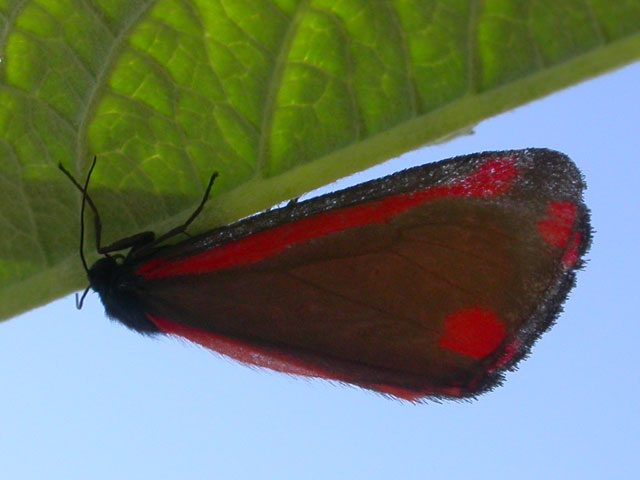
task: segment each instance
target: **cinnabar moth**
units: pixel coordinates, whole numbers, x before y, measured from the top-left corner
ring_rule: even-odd
[[[500,384],[505,371],[513,368],[554,320],[575,280],[575,273],[590,242],[589,213],[582,200],[583,180],[575,165],[564,155],[546,148],[473,154],[413,168],[377,180],[259,214],[171,245],[165,242],[183,231],[204,207],[215,173],[198,208],[184,224],[157,238],[147,231],[103,247],[100,243],[101,221],[87,190],[93,164],[83,188],[61,167],[83,193],[83,210],[87,202],[94,212],[97,250],[105,256],[89,269],[80,250],[91,288],[99,293],[108,316],[143,334],[175,334],[247,364],[288,373],[337,380],[412,401],[426,397],[459,398],[474,396]],[[127,255],[111,253],[129,248]]]

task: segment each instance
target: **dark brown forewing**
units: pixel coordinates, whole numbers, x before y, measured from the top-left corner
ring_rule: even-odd
[[[519,159],[520,177],[510,193],[493,199],[442,198],[399,215],[388,223],[359,227],[289,247],[284,253],[255,264],[212,273],[150,280],[144,286],[150,314],[185,325],[235,338],[271,350],[287,353],[335,373],[335,377],[365,386],[387,385],[417,392],[460,388],[462,395],[476,393],[499,379],[499,371],[523,355],[539,333],[546,328],[574,277],[562,261],[569,247],[550,245],[538,231],[550,203],[570,201],[580,210],[571,231],[583,231],[583,251],[589,234],[586,213],[580,199],[582,184],[573,166],[563,157],[535,152]],[[504,329],[504,338],[489,352],[480,356],[448,347],[447,320],[471,309],[493,312]]]

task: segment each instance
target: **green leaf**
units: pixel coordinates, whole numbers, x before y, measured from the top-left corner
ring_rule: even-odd
[[[485,118],[640,57],[640,0],[487,1],[455,0],[0,0],[0,180],[4,196],[0,208],[0,317],[5,318],[85,286],[86,282],[77,254],[80,195],[56,167],[60,161],[82,179],[94,154],[99,158],[90,189],[102,213],[107,242],[147,228],[161,232],[184,219],[200,199],[206,181],[214,170],[220,172],[211,202],[191,230],[194,234],[237,219],[429,142],[438,141],[470,127]]]

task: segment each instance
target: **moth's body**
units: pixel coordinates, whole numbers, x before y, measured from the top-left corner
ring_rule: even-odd
[[[89,271],[90,286],[99,293],[109,316],[142,333],[175,333],[244,362],[292,373],[339,380],[408,399],[427,396],[460,397],[475,395],[495,385],[551,324],[574,281],[574,272],[589,242],[588,213],[581,200],[582,177],[567,157],[547,149],[479,154],[419,167],[344,190],[261,214],[169,246],[151,247],[135,246],[122,263],[110,258],[100,259]]]

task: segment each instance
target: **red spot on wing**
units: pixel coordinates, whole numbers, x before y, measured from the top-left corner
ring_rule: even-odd
[[[477,359],[481,359],[495,351],[504,339],[506,332],[505,326],[500,322],[497,314],[492,310],[474,307],[455,312],[446,318],[444,324],[444,333],[438,342],[441,347],[465,356]]]
[[[476,172],[465,179],[455,182],[453,186],[449,187],[449,191],[444,196],[450,197],[455,196],[466,197],[468,196],[486,198],[506,194],[510,189],[517,178],[518,174],[514,159],[508,158],[498,158],[490,160],[481,165]]]
[[[214,271],[258,262],[282,252],[291,245],[307,242],[312,239],[364,225],[388,222],[395,216],[425,203],[443,198],[460,197],[475,197],[482,198],[496,196],[507,193],[517,178],[518,172],[514,159],[509,157],[490,159],[480,166],[473,174],[447,185],[428,188],[422,191],[393,196],[352,207],[337,209],[295,222],[282,225],[206,251],[188,258],[171,261],[159,258],[147,262],[138,269],[137,274],[149,279],[156,279],[179,275],[187,275]]]
[[[571,236],[577,213],[577,206],[571,202],[566,201],[562,202],[555,202],[550,204],[547,209],[546,217],[538,223],[538,232],[548,244],[559,247],[567,247]]]

